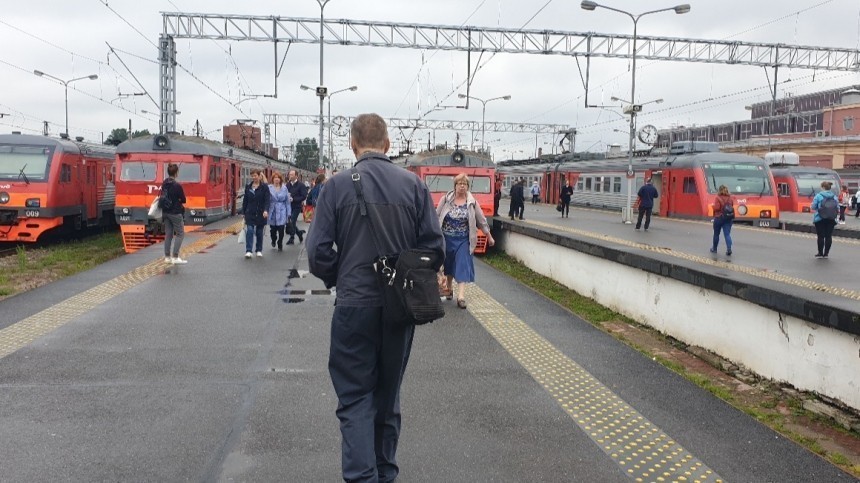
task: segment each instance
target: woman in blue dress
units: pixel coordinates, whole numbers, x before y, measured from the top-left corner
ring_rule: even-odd
[[[470,183],[468,176],[462,173],[454,178],[454,190],[442,197],[436,210],[445,240],[446,250],[444,269],[447,279],[447,299],[453,298],[453,288],[452,284],[455,279],[458,283],[457,305],[462,309],[466,309],[465,294],[466,284],[474,282],[475,278],[474,265],[472,256],[477,244],[477,230],[481,229],[487,236],[489,246],[493,246],[494,242],[488,223],[478,203],[469,191]]]
[[[283,182],[283,178],[281,174],[276,172],[272,176],[272,182],[269,186],[270,192],[270,199],[268,223],[270,228],[271,244],[273,249],[277,246],[278,251],[283,251],[283,242],[286,226],[291,214],[291,200],[288,189]]]

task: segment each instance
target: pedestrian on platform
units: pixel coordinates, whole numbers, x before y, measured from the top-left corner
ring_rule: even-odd
[[[325,174],[319,174],[314,181],[313,185],[308,194],[306,201],[306,205],[305,209],[307,213],[304,220],[309,223],[312,220],[314,212],[316,199],[318,198],[319,194],[322,189],[326,179]]]
[[[734,217],[734,209],[736,202],[725,185],[721,185],[718,190],[718,193],[713,202],[714,217],[713,224],[713,240],[710,252],[715,254],[718,248],[720,236],[721,231],[725,240],[727,250],[725,255],[732,256],[732,242],[731,233]]]
[[[245,258],[251,258],[255,250],[257,257],[263,257],[262,249],[264,229],[267,223],[271,194],[268,186],[263,181],[262,171],[254,168],[251,172],[252,181],[245,186],[242,210],[245,223]]]
[[[851,196],[847,186],[843,185],[840,192],[838,199],[839,199],[839,220],[838,224],[845,225],[845,214],[848,208],[850,201]]]
[[[310,272],[322,280],[327,288],[337,287],[336,302],[332,316],[330,350],[328,367],[338,402],[337,412],[342,436],[342,476],[345,481],[394,482],[400,471],[395,459],[401,425],[400,388],[412,345],[414,326],[383,324],[381,288],[373,264],[379,253],[394,254],[412,248],[433,250],[441,262],[444,252],[444,240],[427,186],[416,175],[393,164],[385,154],[390,146],[385,120],[375,114],[360,114],[352,123],[350,145],[357,159],[354,170],[360,176],[361,188],[367,207],[367,216],[362,216],[351,169],[329,179],[316,202],[316,214],[308,235],[307,250]],[[374,226],[380,231],[375,234],[368,217],[372,217]],[[375,238],[382,244],[377,252]]]
[[[499,217],[498,211],[500,202],[502,195],[502,186],[500,181],[496,181],[494,184],[494,215],[492,216]]]
[[[831,190],[832,186],[832,182],[828,181],[823,181],[820,185],[822,189],[814,196],[811,206],[811,210],[813,213],[813,222],[816,230],[817,238],[817,252],[814,258],[828,258],[832,243],[832,234],[836,224],[837,212],[831,206],[834,202],[826,200],[835,200],[836,196]]]
[[[854,196],[856,204],[856,208],[855,217],[856,218],[860,217],[860,189],[858,189]]]
[[[268,224],[270,228],[271,244],[273,249],[277,247],[278,251],[282,251],[285,230],[290,219],[291,209],[289,192],[280,173],[276,172],[272,174],[272,182],[269,186],[270,192],[270,202],[268,212]]]
[[[538,183],[538,181],[533,181],[531,189],[532,201],[531,199],[532,204],[536,204],[539,203],[540,199],[540,187]]]
[[[646,232],[649,228],[654,204],[654,199],[659,196],[658,192],[654,186],[653,186],[651,178],[647,178],[644,185],[639,189],[637,194],[639,203],[637,223],[634,229],[639,230],[642,226],[643,215],[645,219],[644,229]]]
[[[454,177],[454,189],[441,198],[436,211],[445,241],[445,255],[444,272],[447,278],[446,295],[449,300],[453,297],[453,281],[457,280],[458,286],[457,305],[462,309],[466,309],[465,292],[466,284],[474,282],[475,276],[473,254],[477,244],[477,230],[480,229],[487,237],[488,246],[494,246],[494,241],[488,223],[479,204],[470,191],[470,180],[466,174],[462,173]]]
[[[307,197],[308,191],[308,187],[300,180],[296,170],[290,170],[288,174],[289,179],[288,186],[291,199],[290,236],[286,244],[290,245],[294,244],[294,237],[297,235],[301,244],[305,231],[298,228],[297,223],[299,215],[302,214],[302,207]]]
[[[573,187],[569,185],[569,181],[566,177],[563,181],[563,186],[561,187],[560,194],[559,198],[561,207],[561,218],[569,218],[569,212],[571,199],[573,192]]]
[[[513,220],[518,217],[521,221],[523,219],[524,203],[524,181],[521,177],[511,188],[510,193],[511,198],[509,212],[510,219]]]
[[[167,168],[168,177],[162,182],[161,191],[163,196],[167,198],[169,206],[161,208],[163,215],[162,220],[165,233],[164,248],[165,262],[175,264],[186,264],[187,260],[180,258],[180,250],[184,237],[184,203],[187,202],[182,185],[175,180],[179,170],[178,165],[170,163]]]

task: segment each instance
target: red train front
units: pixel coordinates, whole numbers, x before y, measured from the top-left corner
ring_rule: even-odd
[[[8,135],[0,135],[0,242],[36,242],[42,235],[51,230],[72,232],[93,226],[113,225],[114,187],[112,182],[114,157],[114,147],[83,142],[81,137],[76,141],[16,133]]]
[[[439,149],[410,155],[403,159],[393,159],[394,162],[401,165],[421,178],[429,188],[434,204],[437,205],[443,196],[454,189],[454,178],[461,173],[465,174],[469,177],[471,184],[470,190],[485,216],[492,216],[494,205],[494,189],[496,184],[495,171],[495,165],[487,155],[472,151],[457,149]],[[475,253],[486,253],[487,243],[486,236],[479,230],[477,245]]]
[[[832,169],[809,166],[801,166],[799,156],[795,153],[788,153],[772,152],[765,155],[765,159],[769,165],[776,184],[780,210],[786,212],[800,212],[809,213],[811,209],[811,204],[814,197],[821,189],[821,182],[826,181],[833,182],[834,190],[838,193],[841,187],[839,175]]]

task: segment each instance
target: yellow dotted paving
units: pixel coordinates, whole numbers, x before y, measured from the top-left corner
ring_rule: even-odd
[[[667,248],[640,243],[612,236],[580,229],[556,225],[549,223],[537,221],[528,221],[526,223],[554,230],[571,233],[620,245],[670,256],[695,262],[699,264],[713,266],[770,280],[797,286],[855,300],[860,300],[860,292],[853,290],[836,287],[817,282],[797,278],[753,267],[744,266],[734,263],[728,263],[706,257],[690,254]]]
[[[471,283],[468,288],[469,298],[468,310],[482,325],[529,373],[556,401],[581,429],[635,481],[665,481],[720,482],[724,480],[576,363],[565,355],[477,286]]]
[[[67,299],[1,330],[0,331],[0,359],[31,343],[38,338],[60,327],[114,297],[156,275],[163,274],[168,265],[160,258],[129,272]],[[239,229],[240,224],[236,224],[226,230],[210,234],[183,248],[182,255],[196,253],[208,247]]]

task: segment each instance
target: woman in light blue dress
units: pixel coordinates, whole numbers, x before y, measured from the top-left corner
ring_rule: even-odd
[[[290,218],[291,210],[290,204],[291,200],[287,186],[283,182],[283,176],[277,172],[272,174],[272,182],[269,186],[271,195],[270,200],[268,223],[270,228],[271,242],[273,250],[276,246],[279,252],[283,250],[283,242],[286,226]]]

